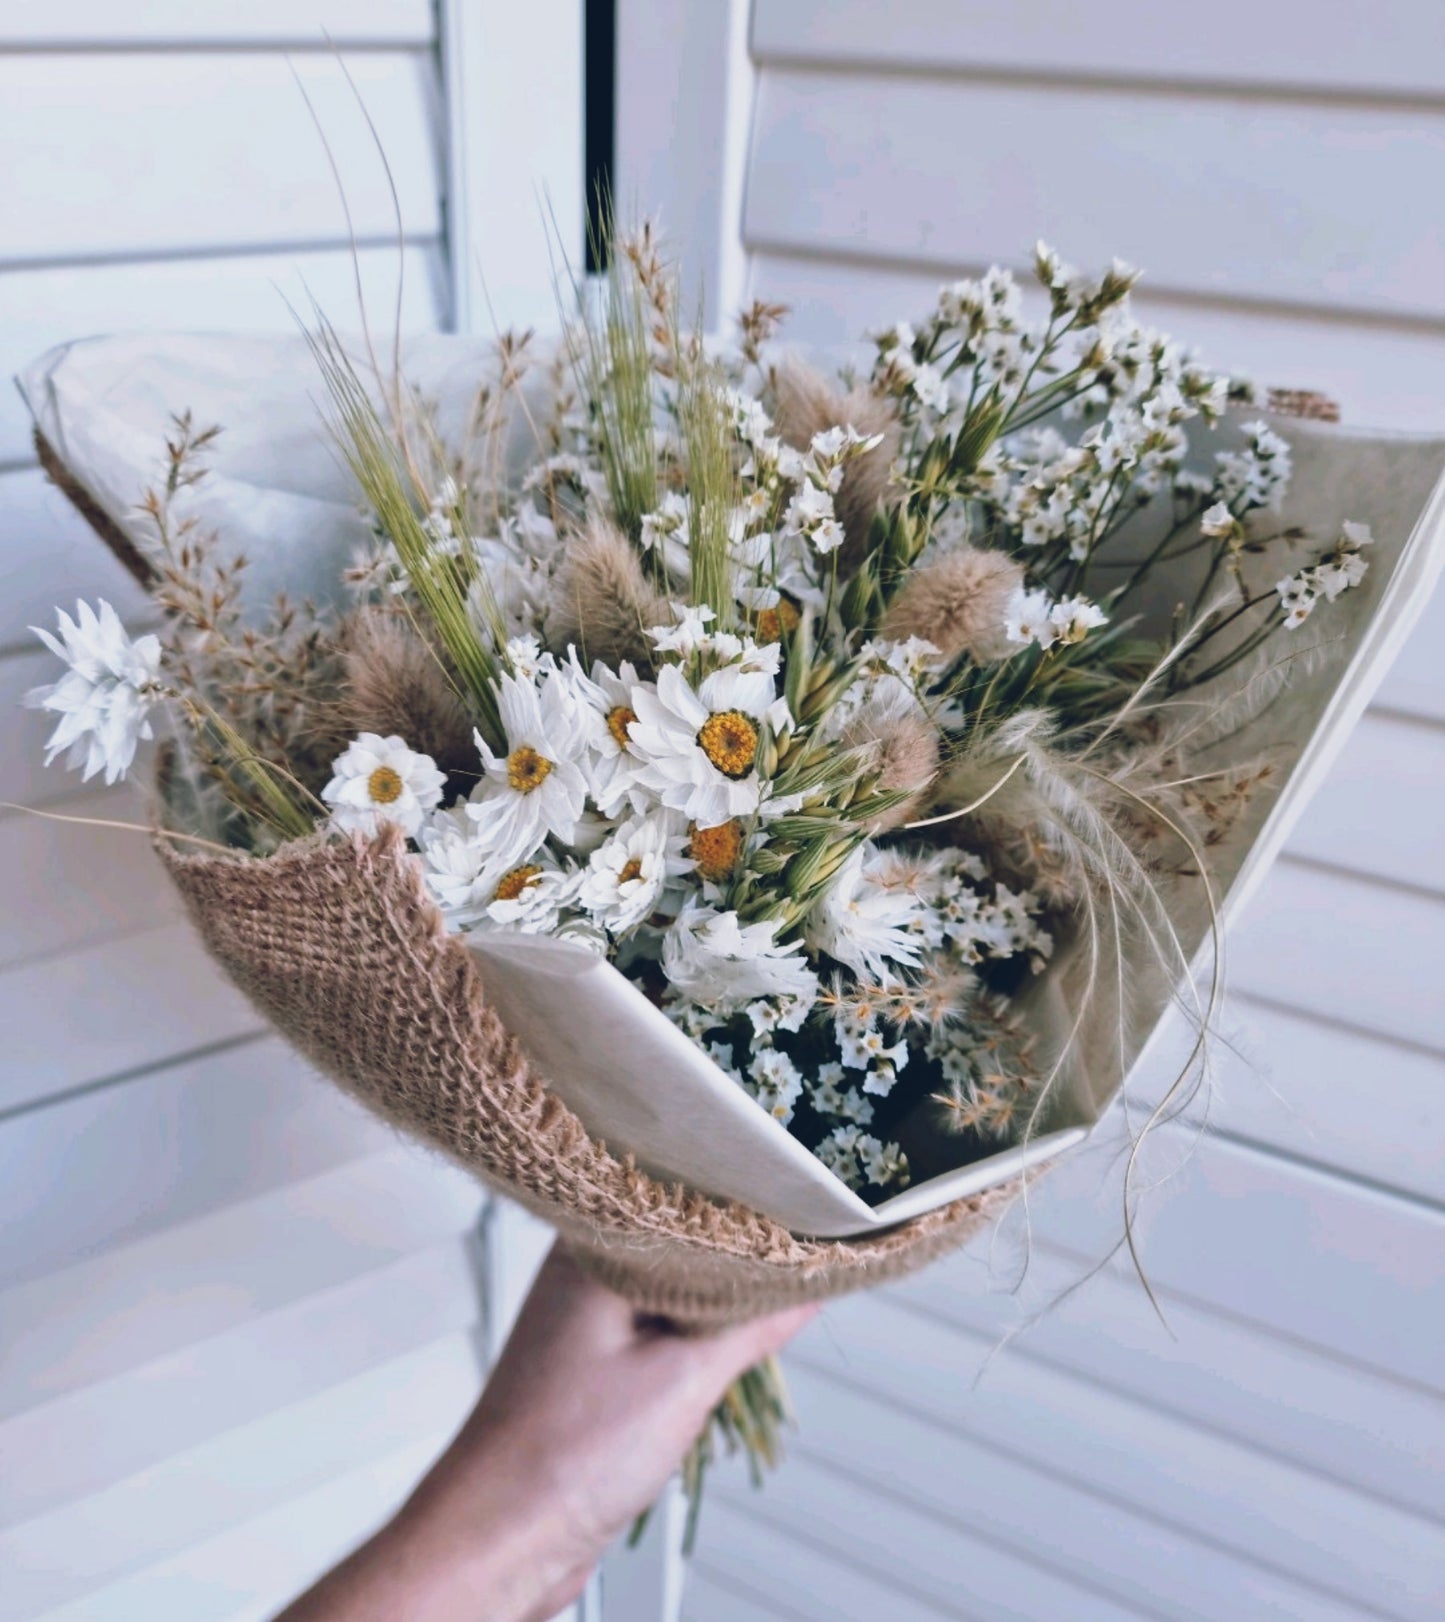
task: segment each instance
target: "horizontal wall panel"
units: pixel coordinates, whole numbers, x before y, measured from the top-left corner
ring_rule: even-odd
[[[894,1297],[978,1337],[960,1346],[960,1370],[972,1371],[982,1360],[981,1348],[999,1347],[999,1359],[1038,1360],[1081,1373],[1124,1396],[1170,1411],[1407,1509],[1445,1521],[1445,1401],[1330,1358],[1299,1343],[1188,1303],[1166,1291],[1160,1296],[1168,1327],[1161,1323],[1135,1276],[1112,1268],[1083,1283],[1081,1265],[1037,1242],[1018,1293],[990,1286],[988,1258],[975,1248],[893,1288]]]
[[[866,251],[931,265],[986,262],[1010,242],[1021,259],[1042,235],[1073,262],[1105,264],[1115,254],[1149,268],[1154,285],[1186,292],[1411,316],[1438,322],[1445,317],[1445,245],[1428,210],[1400,207],[1398,198],[1430,195],[1445,155],[1445,113],[1279,103],[1242,108],[1235,99],[949,83],[773,69],[760,76],[744,223],[744,240],[755,250]]]
[[[1343,747],[1324,782],[1292,831],[1288,847],[1294,855],[1445,895],[1445,842],[1440,839],[1440,793],[1445,784],[1445,728],[1381,715],[1366,715]],[[1389,783],[1388,802],[1382,802],[1381,786]]]
[[[57,609],[63,609],[74,618],[76,598],[108,600],[125,620],[134,621],[151,614],[153,608],[145,592],[62,494],[37,468],[0,475],[0,558],[6,585],[0,603],[0,649],[32,649],[42,646],[29,629],[33,625],[55,632]],[[63,671],[62,663],[48,656],[40,680],[55,680]]]
[[[14,262],[316,244],[348,240],[342,202],[304,96],[309,96],[336,159],[356,230],[362,239],[393,239],[396,229],[384,170],[340,64],[323,58],[240,53],[228,56],[28,54],[0,58],[0,149],[25,153],[25,161],[9,164],[0,201],[7,223],[2,259]],[[435,237],[439,231],[440,197],[434,129],[437,91],[434,66],[428,54],[359,55],[347,63],[396,179],[407,236]],[[100,126],[103,141],[84,133]]]
[[[1445,1052],[1445,1001],[1438,996],[1438,968],[1445,959],[1445,901],[1322,870],[1284,859],[1275,868],[1244,914],[1229,948],[1228,971],[1232,983],[1260,997]]]
[[[830,1622],[873,1622],[884,1616],[891,1622],[968,1622],[978,1614],[930,1602],[910,1589],[901,1570],[880,1577],[834,1550],[814,1527],[802,1532],[772,1520],[763,1494],[742,1508],[715,1491],[716,1482],[710,1482],[697,1545],[697,1560],[709,1570],[736,1571],[764,1593],[786,1618],[828,1618]]]
[[[1320,390],[1340,404],[1346,422],[1361,426],[1424,432],[1445,427],[1445,331],[1402,323],[1353,323],[1345,316],[1322,316],[1227,302],[1172,298],[1151,288],[1157,266],[1144,257],[1145,278],[1132,297],[1140,321],[1168,332],[1216,368],[1256,379],[1259,384]],[[915,321],[933,305],[941,282],[977,272],[996,255],[1018,270],[1025,288],[1032,282],[1023,258],[1033,239],[995,241],[976,261],[957,260],[921,271],[867,260],[847,257],[802,257],[768,251],[756,252],[751,262],[750,295],[786,304],[792,309],[782,336],[808,346],[857,346],[858,356],[867,359],[862,335],[904,319]],[[1063,238],[1073,230],[1065,225],[1057,246],[1074,252]]]
[[[856,1475],[828,1471],[799,1451],[757,1491],[735,1477],[717,1483],[717,1495],[747,1516],[757,1516],[782,1533],[811,1538],[885,1583],[892,1582],[910,1596],[936,1605],[943,1614],[988,1618],[1066,1617],[1081,1622],[1119,1622],[1158,1614],[1127,1602],[1116,1587],[1104,1588],[1061,1575],[1052,1547],[1009,1548],[978,1535],[978,1523],[966,1514],[933,1517],[871,1488]],[[826,1431],[842,1417],[812,1404],[812,1420]],[[854,1445],[864,1436],[872,1444],[877,1433],[868,1427],[850,1431]],[[819,1604],[813,1615],[835,1615],[833,1603]],[[921,1470],[937,1468],[924,1456],[916,1461]],[[808,1406],[799,1408],[803,1425],[809,1424]],[[907,1514],[907,1537],[899,1538]],[[826,1503],[826,1519],[817,1512]]]
[[[682,1612],[683,1622],[808,1622],[802,1613],[780,1610],[747,1582],[748,1576],[766,1582],[766,1574],[717,1568],[694,1559],[687,1566]]]
[[[1420,623],[1406,644],[1382,686],[1377,702],[1423,719],[1445,722],[1445,587],[1437,587],[1432,598],[1425,606]]]
[[[371,1460],[174,1555],[45,1613],[44,1622],[249,1622],[271,1622],[279,1608],[310,1585],[401,1506],[420,1477],[445,1447],[455,1426],[455,1421],[420,1435],[392,1453]],[[460,1412],[467,1395],[465,1364],[460,1364],[455,1390],[441,1389]],[[307,1445],[304,1433],[274,1445]],[[422,1378],[427,1371],[423,1365],[407,1372]]]
[[[77,1600],[98,1587],[266,1512],[273,1505],[423,1439],[433,1454],[438,1436],[460,1422],[480,1386],[480,1370],[470,1334],[456,1333],[210,1441],[57,1511],[0,1532],[0,1555],[6,1569],[6,1615],[27,1616]]]
[[[1120,1615],[1239,1618],[1273,1614],[1343,1622],[1360,1615],[1356,1608],[1245,1559],[1232,1558],[1191,1535],[1191,1529],[1151,1514],[1136,1514],[1036,1463],[1020,1460],[944,1425],[926,1421],[891,1402],[892,1381],[880,1382],[876,1391],[825,1376],[815,1368],[792,1363],[788,1384],[799,1420],[783,1479],[804,1459],[813,1467],[811,1500],[816,1505],[832,1502],[834,1472],[886,1495],[874,1519],[883,1537],[908,1528],[899,1555],[912,1571],[914,1549],[941,1551],[947,1563],[940,1577],[968,1586],[975,1567],[986,1568],[998,1555],[968,1556],[959,1529],[1006,1544],[1005,1566],[1030,1553],[1067,1579],[1110,1595]],[[1073,1605],[1051,1604],[1025,1580],[1014,1592],[1030,1600],[1018,1614],[1042,1618],[1074,1615]],[[983,1609],[982,1615],[1009,1614],[1007,1595],[993,1596],[1002,1609]],[[854,1547],[852,1528],[836,1528],[845,1547]]]
[[[0,1425],[0,1457],[9,1462],[0,1486],[0,1526],[29,1522],[147,1471],[166,1459],[319,1393],[424,1345],[470,1328],[478,1319],[477,1278],[465,1239],[453,1238],[268,1313],[258,1312],[221,1335],[179,1347],[164,1356],[15,1415]]]
[[[1043,1467],[1059,1479],[1072,1481],[1289,1576],[1298,1583],[1394,1616],[1423,1620],[1434,1615],[1445,1592],[1438,1556],[1439,1527],[1168,1414],[1125,1399],[1074,1376],[1011,1359],[996,1358],[982,1381],[972,1385],[961,1363],[959,1333],[875,1297],[843,1299],[827,1309],[838,1349],[815,1333],[797,1358],[896,1402],[926,1421],[953,1427]]]
[[[176,1226],[0,1294],[6,1337],[0,1349],[0,1412],[13,1413],[66,1395],[243,1326],[254,1318],[363,1276],[416,1250],[473,1229],[484,1202],[479,1183],[415,1149],[396,1148]]]
[[[106,0],[56,0],[47,4],[20,4],[0,15],[0,49],[72,45],[88,51],[159,44],[182,44],[193,50],[216,43],[291,47],[363,44],[425,45],[435,33],[434,9],[424,0],[251,0],[243,7],[196,4],[194,0],[148,0],[144,7],[120,10]]]
[[[1445,1394],[1445,1338],[1440,1327],[1439,1292],[1445,1285],[1445,1211],[1374,1190],[1241,1144],[1179,1126],[1159,1129],[1142,1154],[1134,1186],[1139,1196],[1135,1235],[1150,1282],[1431,1392]],[[1029,1221],[1043,1239],[1093,1263],[1116,1250],[1121,1272],[1129,1265],[1123,1253],[1122,1130],[1116,1110],[1089,1147],[1068,1156],[1034,1185],[1029,1202],[1004,1216],[1005,1232],[1017,1246]]]
[[[1445,42],[1432,0],[1390,0],[1365,12],[1347,0],[1315,4],[1306,17],[1287,7],[1261,7],[1248,0],[1224,0],[1190,16],[1183,28],[1176,13],[1145,0],[1112,0],[1105,6],[1080,7],[1067,0],[1035,0],[1025,8],[998,7],[983,0],[918,0],[892,7],[829,4],[827,0],[758,0],[753,17],[752,50],[761,60],[851,62],[865,69],[916,68],[933,73],[984,69],[1007,73],[1216,82],[1296,89],[1324,88],[1359,95],[1377,92],[1445,98]]]
[[[355,261],[345,245],[322,251],[65,266],[0,272],[0,378],[9,378],[57,344],[98,335],[140,331],[288,332],[295,330],[297,315],[309,319],[313,299],[339,331],[357,330],[364,314],[382,346],[394,331],[398,285],[401,281],[403,331],[429,330],[444,323],[444,257],[438,241],[409,242],[402,255],[386,244],[361,248]],[[0,388],[0,463],[31,457],[31,417],[16,389]],[[358,308],[355,279],[359,271],[363,304]]]
[[[1438,1204],[1445,1202],[1445,1181],[1439,1145],[1445,1141],[1445,1056],[1383,1041],[1331,1022],[1257,1004],[1247,997],[1247,984],[1237,981],[1225,1028],[1214,1045],[1212,1086],[1195,1111],[1231,1134]]]
[[[36,1278],[183,1223],[397,1147],[395,1133],[314,1072],[279,1038],[267,1036],[171,1065],[118,1085],[87,1091],[7,1121],[0,1133],[0,1287]],[[429,1163],[418,1152],[418,1178]]]
[[[16,813],[0,814],[0,871],[6,874],[5,908],[0,911],[0,973],[26,960],[47,957],[177,919],[181,913],[180,898],[151,852],[145,832],[53,822]],[[65,815],[147,825],[147,795],[136,784],[70,798],[54,808]]]
[[[210,961],[189,924],[175,922],[55,958],[13,968],[0,975],[0,1012],[7,1038],[0,1056],[0,1111],[38,1102],[63,1091],[168,1061],[205,1046],[231,1040],[259,1029],[258,1017]]]

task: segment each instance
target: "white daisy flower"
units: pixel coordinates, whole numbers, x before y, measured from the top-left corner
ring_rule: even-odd
[[[669,883],[689,867],[682,851],[686,840],[684,820],[676,813],[662,810],[646,816],[635,816],[622,824],[613,835],[593,853],[580,883],[579,902],[597,922],[616,937],[632,929],[657,908]]]
[[[364,732],[332,764],[333,776],[321,792],[321,799],[332,808],[331,827],[343,832],[375,833],[382,822],[393,822],[409,836],[417,835],[426,814],[440,803],[446,779],[431,757],[411,751],[401,737]]]
[[[501,872],[488,862],[464,803],[428,817],[417,835],[424,879],[450,927],[462,930],[478,920],[487,902],[492,899]]]
[[[488,858],[506,867],[525,860],[550,835],[566,846],[573,842],[585,806],[587,786],[579,761],[585,746],[584,722],[566,681],[558,674],[544,674],[538,683],[503,674],[497,682],[498,705],[508,753],[497,756],[478,732],[476,738],[484,773],[467,806]]]
[[[569,939],[576,938],[576,931],[559,931],[562,911],[575,902],[579,878],[576,872],[562,868],[546,849],[535,852],[531,859],[504,872],[498,880],[477,927],[531,934],[567,934]]]
[[[84,602],[78,602],[75,621],[57,609],[59,638],[37,627],[30,628],[70,669],[58,682],[31,689],[22,701],[28,707],[46,710],[61,717],[47,742],[47,766],[63,750],[68,750],[66,766],[82,765],[84,781],[103,769],[107,785],[124,776],[132,763],[138,742],[154,736],[148,716],[153,703],[164,691],[159,679],[161,648],[157,637],[149,634],[131,641],[110,603],[100,599],[97,612]]]
[[[637,781],[654,791],[665,805],[680,811],[700,827],[712,827],[757,812],[763,797],[763,784],[756,767],[763,725],[779,729],[789,720],[786,702],[776,697],[773,676],[766,671],[731,666],[704,677],[695,691],[678,666],[663,666],[655,684],[637,684],[632,692],[632,706],[637,718],[628,728],[630,747],[638,762]]]
[[[615,673],[601,661],[594,663],[590,676],[583,672],[574,647],[559,672],[577,700],[587,746],[583,767],[591,797],[606,817],[615,815],[625,808],[635,812],[647,810],[654,798],[637,783],[637,760],[629,748],[629,729],[637,718],[632,705],[632,693],[639,680],[634,665],[624,662]]]
[[[893,967],[917,965],[922,941],[919,930],[928,909],[921,899],[910,891],[882,884],[875,867],[878,854],[871,842],[865,842],[846,859],[834,880],[808,916],[805,933],[809,946],[847,966],[860,976],[887,980]]]
[[[776,943],[777,921],[743,924],[735,912],[720,912],[691,897],[663,938],[662,959],[664,971],[673,988],[688,1001],[722,1014],[737,1011],[756,999],[774,997],[809,1008],[816,999],[818,983],[799,942]]]

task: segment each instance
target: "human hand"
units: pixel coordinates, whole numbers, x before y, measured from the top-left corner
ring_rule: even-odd
[[[805,1305],[709,1336],[687,1337],[639,1320],[626,1302],[589,1278],[555,1244],[539,1273],[485,1391],[459,1434],[390,1525],[293,1606],[277,1622],[390,1622],[403,1615],[411,1622],[542,1622],[577,1597],[604,1549],[656,1499],[730,1383],[754,1364],[779,1350],[818,1309]]]

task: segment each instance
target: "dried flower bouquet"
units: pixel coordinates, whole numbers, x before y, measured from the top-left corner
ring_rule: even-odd
[[[164,617],[159,631],[132,640],[105,603],[40,634],[69,669],[30,700],[57,716],[50,752],[114,781],[161,720],[165,821],[175,837],[274,859],[341,841],[390,852],[501,990],[543,951],[564,951],[628,984],[620,1029],[681,1031],[737,1106],[786,1129],[861,1212],[897,1221],[899,1193],[1097,1116],[1180,983],[1293,763],[1259,744],[1257,723],[1329,642],[1312,634],[1367,577],[1374,537],[1348,508],[1321,534],[1282,518],[1292,444],[1264,420],[1224,421],[1252,394],[1135,321],[1127,267],[1083,277],[1038,248],[1039,318],[1005,271],[945,287],[925,320],[878,334],[867,373],[836,379],[776,347],[781,310],[755,304],[721,350],[681,322],[677,280],[646,228],[616,240],[606,286],[588,292],[556,352],[505,337],[458,424],[397,376],[358,362],[323,320],[309,342],[329,397],[329,424],[363,502],[370,535],[322,605],[257,607],[225,533],[209,533],[192,508],[216,435],[178,414],[162,478],[127,524]],[[767,1259],[817,1295],[867,1280],[773,1229]],[[727,1411],[755,1455],[768,1454],[780,1399],[763,1378]],[[714,1196],[736,1192],[702,1163],[611,1134],[609,1144]],[[570,1094],[555,1068],[548,1078],[595,1132],[607,1100]],[[530,1027],[536,1060],[569,1011],[559,1000]],[[1175,1112],[1201,1071],[1191,1063],[1154,1112]],[[1212,988],[1193,1003],[1201,1039],[1214,1009]],[[270,1013],[277,995],[238,975]]]

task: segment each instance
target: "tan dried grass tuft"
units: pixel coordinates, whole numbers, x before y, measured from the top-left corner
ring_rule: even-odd
[[[1001,552],[965,546],[913,571],[891,604],[881,626],[885,637],[901,640],[916,636],[930,642],[952,660],[966,655],[979,664],[997,660],[1011,651],[1004,630],[1009,599],[1023,585],[1024,571],[1018,563]]]
[[[431,756],[441,770],[476,777],[478,761],[471,720],[453,682],[440,663],[437,653],[423,641],[401,612],[371,606],[354,612],[343,625],[342,656],[344,678],[334,711],[337,731],[348,738],[364,731],[401,736],[412,750]]]
[[[784,441],[798,449],[806,450],[815,434],[839,426],[851,426],[863,436],[884,435],[880,445],[849,463],[835,501],[835,512],[846,536],[841,561],[855,566],[864,554],[870,522],[886,494],[892,464],[900,450],[901,432],[893,402],[862,385],[845,392],[801,359],[791,356],[779,361],[772,374],[774,423]]]
[[[615,668],[625,660],[644,667],[651,664],[651,646],[645,634],[647,628],[672,622],[669,600],[654,589],[646,577],[639,556],[625,535],[607,521],[595,518],[572,538],[559,578],[550,621],[549,641],[561,649],[573,642],[586,661],[601,659]]]
[[[940,756],[937,730],[919,708],[875,701],[866,703],[849,722],[841,737],[844,748],[866,748],[871,770],[876,771],[878,790],[905,797],[866,823],[869,832],[875,836],[904,825],[917,814],[939,772]]]

